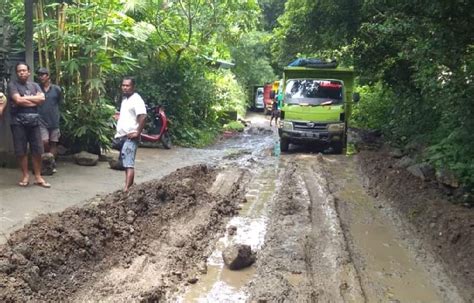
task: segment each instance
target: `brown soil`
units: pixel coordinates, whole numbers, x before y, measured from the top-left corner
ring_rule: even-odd
[[[435,182],[429,182],[423,181],[413,176],[403,169],[395,168],[394,163],[398,160],[392,158],[389,154],[389,149],[385,147],[377,151],[369,150],[363,150],[358,156],[361,168],[367,179],[368,190],[374,197],[381,196],[390,202],[392,207],[400,211],[403,217],[407,219],[415,236],[423,240],[428,249],[435,252],[447,272],[456,283],[465,299],[470,302],[474,302],[474,260],[473,256],[474,250],[474,209],[463,206],[455,203],[451,197],[446,196],[440,185]]]
[[[70,208],[60,213],[42,215],[10,236],[6,245],[0,246],[0,302],[65,302],[149,302],[172,301],[178,290],[183,290],[185,285],[195,283],[206,270],[206,262],[229,217],[235,215],[241,206],[249,180],[248,174],[229,161],[227,168],[220,170],[203,165],[192,166],[178,170],[158,181],[152,181],[136,186],[127,194],[120,191],[93,199],[86,206]],[[352,261],[346,231],[340,228],[342,217],[336,212],[337,192],[331,192],[331,183],[344,185],[344,179],[365,178],[369,193],[381,204],[388,203],[408,221],[414,238],[422,239],[427,251],[434,251],[467,301],[474,301],[474,258],[474,210],[451,203],[436,183],[423,182],[393,165],[396,159],[391,158],[386,148],[375,150],[364,150],[356,157],[362,172],[330,177],[325,175],[350,162],[354,168],[354,158],[341,159],[341,155],[309,155],[304,152],[285,153],[269,164],[275,165],[277,188],[271,201],[268,226],[264,245],[257,255],[256,274],[249,288],[250,299],[265,302],[365,301],[356,265]],[[234,150],[223,161],[255,157],[251,151],[241,149],[246,141],[249,150],[257,148],[255,142],[264,140],[260,137],[254,137],[254,141],[229,140],[228,150]],[[259,151],[267,161],[273,141],[268,146],[264,144]],[[338,163],[335,169],[325,169],[331,162]],[[244,165],[263,160],[257,156]],[[371,144],[370,148],[378,148],[379,144]]]
[[[152,263],[166,269],[167,276],[154,277],[154,282],[140,293],[135,293],[121,299],[148,302],[165,300],[168,292],[194,278],[189,276],[207,258],[212,240],[223,230],[226,217],[235,214],[237,203],[242,201],[241,192],[237,182],[230,189],[226,196],[209,192],[218,172],[205,166],[195,166],[180,170],[159,181],[148,182],[135,187],[127,194],[119,191],[104,197],[100,197],[85,207],[68,209],[64,212],[40,216],[20,230],[12,234],[6,245],[0,247],[0,302],[47,301],[75,301],[74,296],[79,289],[89,289],[94,296],[91,300],[105,300],[112,294],[117,295],[114,290],[103,286],[99,288],[93,285],[101,285],[102,273],[107,272],[112,268],[121,268],[125,270],[137,261],[143,255]]]
[[[285,185],[278,188],[275,194],[274,202],[270,207],[270,214],[265,243],[257,258],[257,274],[250,286],[250,302],[363,302],[364,299],[338,223],[339,219],[335,212],[334,199],[329,196],[326,182],[321,176],[323,156],[306,156],[290,155],[281,162],[279,180],[284,180]]]

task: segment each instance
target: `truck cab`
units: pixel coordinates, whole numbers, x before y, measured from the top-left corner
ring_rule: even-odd
[[[353,95],[354,77],[353,69],[343,69],[332,66],[315,68],[311,67],[292,66],[284,68],[282,93],[281,118],[279,127],[280,145],[281,152],[288,151],[291,144],[317,143],[326,147],[331,147],[335,153],[342,153],[346,147],[347,141],[347,122],[350,116],[353,103],[359,100],[358,94]]]

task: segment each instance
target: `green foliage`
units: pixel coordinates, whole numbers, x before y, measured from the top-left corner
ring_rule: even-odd
[[[178,63],[172,62],[162,62],[148,66],[139,73],[138,82],[138,89],[148,104],[164,104],[167,115],[171,122],[170,131],[174,137],[176,142],[186,146],[202,146],[211,142],[218,133],[220,126],[218,122],[221,114],[226,111],[236,111],[243,117],[246,108],[244,91],[235,79],[234,75],[228,70],[214,70],[205,65],[203,61],[198,61],[183,57]]]
[[[376,129],[386,131],[392,129],[396,121],[387,121],[387,118],[393,110],[393,105],[392,100],[394,99],[394,95],[389,90],[385,90],[381,83],[378,83],[373,86],[362,86],[358,87],[358,91],[360,94],[360,101],[354,106],[350,122],[353,127],[372,129]]]
[[[176,138],[176,142],[185,147],[204,147],[209,145],[213,143],[220,132],[218,127],[212,127],[204,129],[194,128],[195,127],[190,127],[181,130],[178,137]]]
[[[259,4],[262,10],[263,18],[262,25],[265,31],[270,31],[278,25],[277,20],[280,15],[283,14],[286,0],[259,0]]]
[[[230,111],[237,111],[238,115],[242,117],[245,115],[246,109],[246,103],[245,92],[241,86],[239,85],[234,76],[230,71],[226,70],[222,70],[217,73],[208,75],[215,85],[216,91],[216,96],[215,94],[216,102],[214,108],[218,113]]]
[[[359,37],[354,43],[355,63],[360,73],[362,82],[369,83],[381,81],[384,90],[393,91],[391,111],[387,113],[385,121],[393,124],[391,128],[385,130],[386,135],[403,142],[423,140],[429,147],[427,157],[438,168],[449,168],[468,185],[474,185],[474,171],[472,167],[474,159],[474,135],[472,117],[474,110],[472,99],[473,93],[472,83],[473,75],[472,33],[468,28],[473,16],[465,13],[474,9],[474,3],[466,1],[454,2],[405,1],[388,5],[385,1],[372,1],[365,3],[362,11],[365,17],[359,32]]]
[[[231,53],[236,65],[233,70],[239,82],[246,87],[254,85],[262,85],[265,83],[274,81],[276,78],[270,64],[270,54],[269,50],[270,42],[270,35],[260,32],[252,32],[243,36],[234,47],[231,48]]]
[[[356,35],[360,21],[360,15],[358,12],[362,1],[358,0],[345,0],[339,1],[321,0],[317,1],[311,0],[287,0],[285,7],[285,13],[278,18],[279,26],[274,29],[274,42],[272,46],[272,51],[276,60],[280,66],[285,66],[298,57],[317,57],[330,58],[337,57],[340,59],[350,60],[347,47]]]
[[[242,116],[245,109],[242,84],[237,82],[231,72],[223,72],[212,69],[203,58],[222,59],[230,60],[231,50],[230,45],[236,45],[244,35],[256,27],[260,9],[256,1],[217,1],[191,0],[169,1],[157,0],[143,1],[99,0],[68,2],[60,2],[53,0],[42,0],[37,5],[39,18],[36,22],[35,37],[40,64],[50,68],[54,80],[66,89],[67,106],[64,118],[63,133],[72,144],[87,148],[88,144],[104,146],[108,144],[104,136],[112,133],[105,130],[110,126],[110,112],[102,99],[119,100],[119,84],[124,75],[138,75],[138,90],[149,104],[163,103],[171,122],[171,131],[176,143],[202,145],[211,142],[222,127],[218,124],[220,112],[226,110],[237,110]],[[21,36],[24,22],[23,1],[14,0],[10,12],[12,21]]]
[[[205,75],[210,72],[208,67],[203,64],[205,62],[194,61],[189,58],[183,58],[178,62],[156,62],[150,65],[138,72],[137,82],[138,90],[146,102],[151,105],[158,104],[164,104],[167,115],[171,122],[170,131],[178,143],[188,142],[191,143],[202,140],[203,135],[201,130],[208,129],[212,134],[214,128],[218,128],[217,121],[217,115],[213,108],[216,103],[214,83]]]
[[[172,1],[152,0],[150,1],[135,1],[127,4],[128,14],[136,20],[148,23],[152,28],[149,39],[149,43],[146,49],[150,56],[157,56],[162,59],[179,61],[182,55],[204,55],[214,58],[227,59],[229,55],[229,46],[237,41],[241,35],[255,28],[259,10],[256,0],[244,1],[213,1],[212,4],[204,0],[188,0]]]
[[[84,150],[99,153],[101,148],[107,149],[110,147],[111,141],[115,133],[113,115],[116,109],[108,103],[106,99],[100,99],[93,103],[86,102],[75,96],[68,96],[67,101],[64,105],[62,113],[62,121],[61,130],[63,138],[68,144],[72,148],[73,152]]]
[[[474,189],[474,154],[472,141],[467,142],[472,139],[472,128],[470,129],[455,129],[446,137],[428,148],[427,158],[436,168],[441,169],[447,168],[458,176],[463,183]]]
[[[223,129],[227,131],[234,131],[241,132],[243,131],[245,127],[241,122],[237,121],[232,121],[222,127],[224,128]]]

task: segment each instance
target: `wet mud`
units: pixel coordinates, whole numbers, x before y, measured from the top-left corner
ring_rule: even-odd
[[[211,190],[219,173],[214,169],[201,165],[179,170],[162,180],[149,182],[136,186],[130,193],[117,192],[99,199],[82,208],[72,208],[60,213],[40,216],[22,229],[12,234],[7,245],[2,246],[0,252],[0,302],[44,301],[109,302],[145,301],[151,298],[166,300],[168,294],[194,277],[193,270],[206,259],[213,238],[223,230],[225,218],[234,215],[238,204],[244,197],[237,181],[230,186],[218,186],[229,190]],[[233,176],[240,176],[234,172]]]
[[[250,285],[251,297],[251,302],[355,302],[364,301],[354,268],[351,263],[345,246],[343,234],[340,229],[333,199],[327,195],[325,181],[321,178],[319,164],[322,156],[302,156],[297,155],[285,158],[281,163],[281,171],[280,182],[286,182],[284,186],[280,183],[279,190],[274,203],[270,208],[270,220],[264,246],[259,254],[257,262],[257,276]]]
[[[422,249],[419,239],[410,236],[409,231],[401,224],[402,220],[396,210],[391,208],[380,196],[377,200],[368,194],[363,185],[363,180],[349,177],[356,175],[357,163],[347,158],[340,158],[328,157],[324,163],[325,174],[329,182],[329,189],[336,202],[336,207],[339,214],[350,254],[358,273],[364,295],[368,302],[383,301],[416,302],[461,302],[462,298],[458,295],[458,291],[447,276],[429,251]]]
[[[431,253],[436,262],[455,284],[465,302],[474,302],[474,258],[472,258],[474,251],[474,209],[466,207],[448,195],[443,187],[435,182],[421,181],[402,169],[396,168],[395,159],[390,156],[390,150],[385,147],[377,151],[363,150],[358,157],[358,163],[366,190],[370,195],[387,202],[378,206],[391,208],[403,218],[399,222],[406,231],[405,238],[410,239],[415,238],[421,240],[412,244]]]
[[[205,159],[206,164],[183,167],[160,179],[148,181],[136,186],[127,194],[120,191],[98,196],[78,206],[60,212],[41,215],[11,234],[0,248],[0,302],[320,302],[469,302],[473,291],[471,280],[472,260],[465,260],[472,252],[472,230],[459,223],[453,224],[454,219],[466,223],[471,217],[461,212],[443,213],[444,209],[435,203],[423,201],[431,206],[424,211],[418,197],[434,201],[440,196],[428,194],[401,172],[393,173],[378,152],[363,152],[354,158],[298,148],[288,153],[279,154],[276,129],[268,127],[268,117],[254,114],[252,123],[245,132],[225,137],[207,150],[213,157]],[[232,271],[225,267],[222,258],[223,248],[233,244],[248,244],[257,254],[257,261],[248,268]],[[434,241],[424,224],[435,230],[445,228],[452,233]],[[405,182],[411,182],[415,186],[399,191]],[[168,161],[186,161],[177,156]],[[446,262],[450,253],[457,255]]]

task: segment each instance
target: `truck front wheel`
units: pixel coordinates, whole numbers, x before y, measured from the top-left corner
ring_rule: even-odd
[[[335,142],[337,143],[333,143],[332,147],[334,151],[335,154],[342,154],[344,149],[344,143],[342,142]]]
[[[283,152],[287,152],[289,149],[289,143],[288,139],[284,138],[280,138],[280,150]]]

